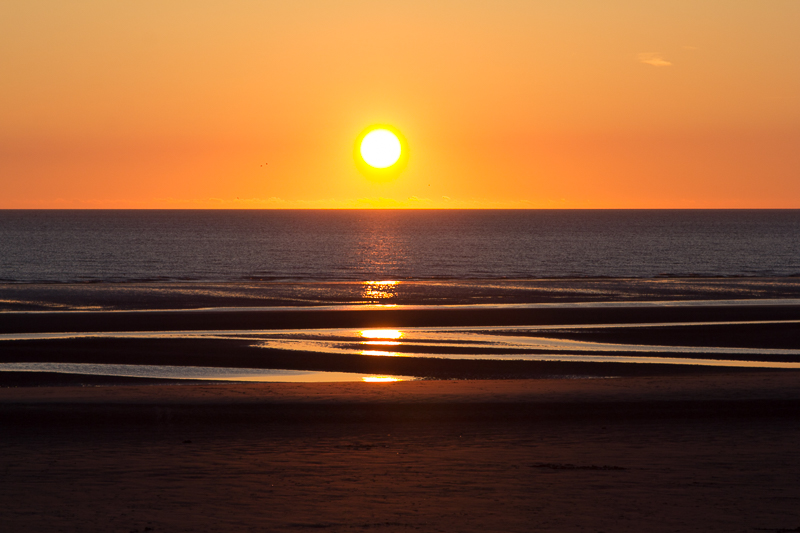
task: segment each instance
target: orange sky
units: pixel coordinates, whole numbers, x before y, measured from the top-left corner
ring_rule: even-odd
[[[3,0],[0,13],[0,208],[336,208],[341,207],[800,208],[800,1],[745,0],[374,1],[83,1]],[[360,174],[353,160],[353,142],[372,123],[392,124],[404,134],[410,149],[406,170],[394,181],[375,184]]]

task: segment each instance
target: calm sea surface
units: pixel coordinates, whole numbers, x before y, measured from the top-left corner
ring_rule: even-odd
[[[579,277],[800,276],[800,211],[743,210],[721,211],[536,211],[0,211],[0,282],[164,281],[169,280],[219,281],[278,280],[307,281],[333,281]]]

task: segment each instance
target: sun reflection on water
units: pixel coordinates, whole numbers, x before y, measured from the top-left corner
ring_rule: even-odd
[[[385,280],[387,281],[367,281],[363,282],[362,298],[373,300],[385,300],[395,298],[396,296],[395,287],[401,282],[397,281]]]
[[[374,339],[397,339],[402,338],[403,334],[400,330],[386,329],[372,329],[368,330],[361,330],[360,335],[365,338]]]
[[[360,352],[360,355],[369,356],[398,356],[402,354],[395,352],[381,351],[373,350],[365,350]]]
[[[362,378],[362,381],[372,383],[386,383],[402,381],[402,379],[397,377],[387,376],[366,376]]]

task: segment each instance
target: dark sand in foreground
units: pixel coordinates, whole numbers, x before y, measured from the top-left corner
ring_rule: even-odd
[[[764,372],[755,374],[574,380],[432,381],[381,384],[259,384],[26,388],[0,389],[0,422],[3,427],[0,499],[6,531],[361,531],[788,531],[800,526],[800,461],[796,460],[800,431],[800,381],[796,372]]]

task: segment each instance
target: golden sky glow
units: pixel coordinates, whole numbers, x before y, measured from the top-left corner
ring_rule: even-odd
[[[74,1],[3,0],[0,11],[0,208],[337,208],[368,207],[649,208],[800,207],[800,3],[796,0],[566,0],[555,2],[509,1],[296,1]],[[411,150],[402,172],[392,179],[366,179],[354,161],[353,147],[359,135],[374,124],[388,124],[401,132]]]

